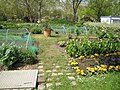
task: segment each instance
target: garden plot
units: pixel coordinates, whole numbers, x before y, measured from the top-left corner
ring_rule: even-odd
[[[36,87],[36,83],[38,70],[17,70],[13,71],[4,71],[0,72],[0,89],[3,89],[1,90],[6,89],[22,89],[35,88]]]

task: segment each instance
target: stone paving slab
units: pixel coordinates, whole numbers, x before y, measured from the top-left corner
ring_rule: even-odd
[[[48,88],[54,84],[51,83],[47,83],[46,86]]]
[[[0,89],[4,90],[5,89],[18,89],[21,88],[19,89],[26,88],[35,88],[36,87],[36,83],[37,79],[38,70],[12,70],[10,71],[4,71],[0,72]]]
[[[50,70],[45,71],[49,73],[53,71]]]
[[[38,77],[43,77],[44,75],[44,73],[40,74],[38,74]]]
[[[51,77],[52,76],[57,76],[57,73],[52,73]]]
[[[45,71],[43,69],[39,69],[39,73],[43,73]]]
[[[38,69],[42,69],[43,67],[44,66],[39,66]]]
[[[76,81],[72,81],[71,83],[73,86],[76,85]]]
[[[59,86],[63,84],[60,82],[58,82],[54,85]]]
[[[63,75],[63,73],[58,73],[58,75]]]
[[[41,83],[43,84],[38,85],[38,90],[45,90],[45,84]]]
[[[68,76],[68,77],[71,81],[75,80],[75,77],[71,76]]]

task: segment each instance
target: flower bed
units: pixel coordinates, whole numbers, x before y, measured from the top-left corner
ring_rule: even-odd
[[[71,57],[69,60],[69,62],[70,64],[77,74],[80,74],[86,76],[90,76],[94,74],[98,74],[105,73],[113,71],[120,71],[120,47],[119,49],[120,43],[118,42],[116,42],[108,40],[104,40],[88,41],[87,39],[81,42],[81,40],[77,40],[77,39],[75,40],[73,39],[67,42],[66,50],[67,54]]]
[[[69,62],[71,66],[77,74],[79,74],[85,76],[90,76],[94,74],[103,74],[109,72],[116,71],[120,71],[120,52],[115,52],[117,53],[106,54],[104,55],[102,54],[98,55],[100,54],[96,54],[89,56],[81,56],[77,58],[69,58]],[[101,60],[101,59],[102,56],[102,59],[105,59],[103,60]]]

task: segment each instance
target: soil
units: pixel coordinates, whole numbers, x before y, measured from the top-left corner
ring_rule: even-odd
[[[86,71],[86,68],[89,67],[94,67],[95,63],[96,64],[95,60],[89,59],[87,59],[83,61],[79,60],[78,61],[78,67],[79,65],[80,69],[84,69],[82,70]]]
[[[19,63],[18,65],[18,63],[14,65],[10,70],[30,70],[37,69],[38,64],[37,63],[32,65],[23,65],[23,63]]]
[[[60,52],[65,53],[65,47],[60,47],[56,42],[56,45],[55,45],[59,50]]]

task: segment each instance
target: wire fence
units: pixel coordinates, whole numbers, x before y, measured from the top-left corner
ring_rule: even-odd
[[[83,35],[87,35],[89,32],[89,30],[84,26],[80,27],[74,26],[67,26],[61,25],[63,26],[51,26],[51,27],[55,33],[56,32],[61,33],[66,35],[69,34],[76,35],[78,33]]]
[[[0,29],[0,45],[2,45],[2,43],[8,43],[15,42],[16,45],[20,47],[26,48],[32,44],[32,40],[30,32],[27,30],[16,30],[4,29]]]

